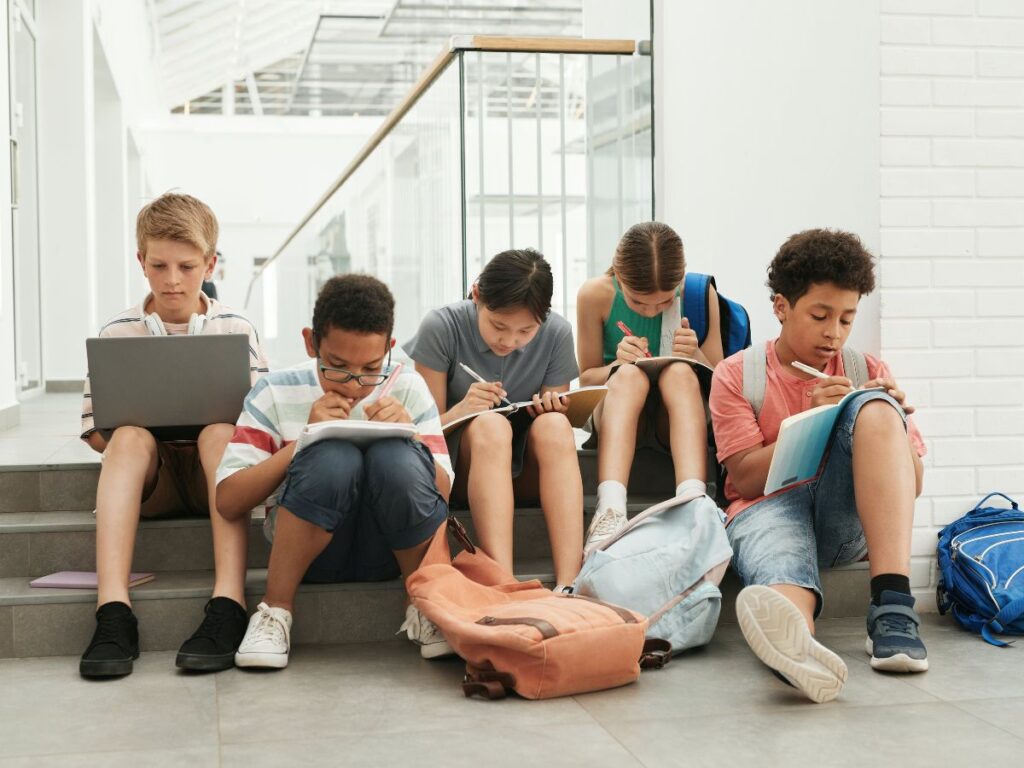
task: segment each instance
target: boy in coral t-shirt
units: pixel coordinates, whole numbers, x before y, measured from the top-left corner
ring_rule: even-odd
[[[852,328],[860,298],[875,289],[872,257],[853,234],[817,229],[794,234],[783,245],[767,270],[774,311],[782,326],[779,337],[765,344],[765,386],[763,402],[757,415],[744,393],[744,352],[730,357],[715,367],[710,403],[719,461],[727,468],[728,533],[734,552],[733,565],[745,585],[735,604],[741,628],[754,653],[779,676],[818,703],[837,697],[848,675],[844,661],[813,639],[814,620],[823,606],[819,569],[861,560],[870,552],[871,600],[867,617],[867,648],[873,668],[890,672],[918,672],[928,669],[926,649],[918,634],[919,622],[909,584],[910,543],[915,499],[921,490],[925,445],[909,414],[913,412],[884,362],[864,354],[868,380],[863,386],[884,388],[855,397],[840,414],[822,470],[814,480],[765,496],[763,492],[782,419],[813,407],[837,402],[853,388],[840,354]],[[817,378],[792,366],[797,360],[828,375]]]

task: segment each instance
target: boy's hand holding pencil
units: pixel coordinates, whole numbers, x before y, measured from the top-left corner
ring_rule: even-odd
[[[389,394],[395,385],[402,368],[402,363],[398,363],[392,370],[390,374],[383,384],[379,385],[379,389],[373,399],[365,405],[364,412],[370,421],[398,423],[413,423],[413,420],[401,402]]]
[[[336,392],[331,391],[326,393],[313,403],[307,422],[309,424],[326,421],[348,419],[354,401]]]

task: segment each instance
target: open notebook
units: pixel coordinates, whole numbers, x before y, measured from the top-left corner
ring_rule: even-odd
[[[407,423],[378,422],[352,419],[354,420],[334,420],[314,423],[305,426],[296,441],[295,453],[323,439],[345,439],[361,449],[380,439],[391,438],[413,438],[416,434],[416,425]]]
[[[569,399],[569,409],[566,415],[573,427],[579,428],[584,426],[592,413],[607,393],[607,387],[603,385],[595,385],[580,388],[563,393],[557,396]],[[464,416],[450,422],[444,426],[444,434],[449,434],[470,420],[483,413],[502,413],[509,417],[533,404],[532,401],[522,401]]]

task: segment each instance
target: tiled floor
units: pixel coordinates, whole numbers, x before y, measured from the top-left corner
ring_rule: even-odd
[[[173,653],[145,653],[130,678],[91,683],[78,678],[76,657],[0,661],[0,766],[209,766],[370,765],[441,766],[739,766],[918,766],[1018,764],[1024,751],[1024,677],[1019,648],[994,648],[934,615],[924,618],[933,669],[917,676],[888,676],[873,672],[866,661],[861,620],[844,619],[821,622],[820,637],[846,658],[851,678],[838,701],[813,705],[768,674],[745,646],[735,625],[722,625],[711,647],[675,659],[665,670],[645,672],[637,684],[615,690],[550,701],[464,699],[460,691],[461,666],[456,660],[425,662],[408,643],[298,647],[285,671],[260,673],[234,670],[214,675],[186,675],[173,670]]]
[[[81,394],[48,394],[25,400],[20,406],[20,425],[0,431],[0,466],[35,467],[56,465],[93,465],[99,461],[99,456],[79,439]]]

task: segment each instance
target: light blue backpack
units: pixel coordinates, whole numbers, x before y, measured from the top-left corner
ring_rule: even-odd
[[[649,617],[648,639],[661,639],[671,643],[673,654],[708,643],[713,635],[721,609],[721,593],[718,587],[732,556],[724,526],[724,515],[709,496],[691,494],[670,499],[653,506],[637,515],[617,534],[588,552],[581,571],[573,585],[575,593],[626,607]]]

